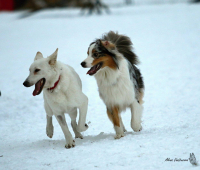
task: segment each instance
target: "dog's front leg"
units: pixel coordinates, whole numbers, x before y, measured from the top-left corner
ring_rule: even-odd
[[[83,97],[82,101],[83,101],[80,107],[78,107],[79,109],[79,119],[77,129],[78,132],[82,132],[87,130],[88,129],[88,125],[86,123],[86,119],[88,104],[88,99],[83,93]]]
[[[65,116],[64,114],[59,114],[61,115],[57,115],[56,118],[61,127],[62,130],[64,134],[66,140],[66,144],[65,146],[66,148],[70,148],[75,146],[75,141],[74,141],[70,132],[67,125],[66,121]]]
[[[47,120],[46,133],[49,138],[52,138],[53,137],[53,133],[54,129],[52,122],[52,116],[50,116],[46,115]]]
[[[119,110],[120,109],[116,106],[117,107],[114,107],[110,109],[107,108],[107,113],[109,118],[112,122],[114,126],[115,132],[116,132],[115,139],[121,139],[119,138],[124,137],[124,134],[125,128],[122,121]]]
[[[45,101],[44,105],[47,116],[46,114],[47,123],[46,128],[46,133],[49,138],[52,138],[53,136],[54,126],[53,128],[52,119],[53,113],[51,109]]]

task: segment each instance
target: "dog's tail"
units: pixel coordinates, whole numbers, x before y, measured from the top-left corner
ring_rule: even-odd
[[[116,47],[119,52],[119,53],[123,54],[123,55],[130,63],[135,65],[139,64],[139,60],[137,56],[133,51],[132,43],[129,37],[121,34],[116,33],[112,31],[108,32],[107,34],[103,35],[102,40],[110,41],[114,44],[115,44]]]

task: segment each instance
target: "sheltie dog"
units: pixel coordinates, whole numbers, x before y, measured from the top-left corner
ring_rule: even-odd
[[[139,69],[135,66],[139,63],[138,57],[134,53],[132,49],[132,43],[129,37],[111,31],[104,35],[103,35],[101,39],[97,39],[89,45],[88,52],[87,51],[88,57],[80,64],[85,68],[89,68],[91,69],[87,72],[90,76],[94,75],[96,79],[98,85],[99,93],[101,98],[104,102],[107,108],[107,114],[114,126],[116,133],[115,139],[118,139],[124,136],[124,132],[127,132],[123,124],[121,116],[121,112],[126,110],[127,107],[131,109],[131,125],[132,129],[136,132],[142,130],[141,121],[143,107],[144,85],[142,76]]]

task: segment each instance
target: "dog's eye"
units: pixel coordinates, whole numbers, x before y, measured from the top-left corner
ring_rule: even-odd
[[[39,72],[41,70],[39,69],[35,69],[35,73]]]
[[[98,57],[98,53],[94,53],[93,55],[96,59]]]

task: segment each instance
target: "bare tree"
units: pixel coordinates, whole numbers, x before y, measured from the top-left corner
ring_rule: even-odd
[[[88,0],[88,1],[83,3],[82,6],[82,14],[85,9],[87,10],[87,8],[89,12],[87,13],[91,14],[95,12],[97,12],[97,14],[101,14],[103,9],[108,13],[109,13],[109,9],[108,6],[101,2],[101,0]]]
[[[132,0],[125,0],[125,2],[128,6],[128,4],[132,4]]]

